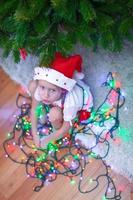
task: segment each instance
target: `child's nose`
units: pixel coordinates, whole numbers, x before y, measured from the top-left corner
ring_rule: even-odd
[[[49,96],[49,92],[50,91],[46,90],[44,92],[44,98],[48,98]]]

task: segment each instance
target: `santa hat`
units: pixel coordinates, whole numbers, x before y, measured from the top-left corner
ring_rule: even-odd
[[[76,55],[67,57],[62,56],[60,53],[56,53],[53,61],[50,66],[50,68],[44,67],[36,67],[35,70],[34,76],[34,80],[45,80],[55,85],[65,89],[69,91],[71,91],[75,84],[77,79],[82,79],[84,78],[84,74],[81,71],[81,69],[82,59],[80,55]]]

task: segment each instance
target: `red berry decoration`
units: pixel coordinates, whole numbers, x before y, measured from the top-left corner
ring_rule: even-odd
[[[79,121],[83,121],[88,119],[90,117],[91,113],[91,112],[85,110],[81,110],[79,113]]]

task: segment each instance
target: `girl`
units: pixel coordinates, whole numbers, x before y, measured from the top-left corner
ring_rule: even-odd
[[[86,120],[90,113],[91,109],[93,105],[93,99],[89,87],[80,79],[83,79],[84,75],[81,70],[82,59],[80,55],[76,55],[68,57],[63,57],[60,53],[56,53],[54,59],[49,68],[43,67],[35,67],[34,79],[30,82],[29,86],[29,90],[32,96],[31,120],[32,126],[32,133],[34,141],[36,146],[39,147],[45,148],[50,141],[54,141],[64,136],[65,133],[68,133],[74,119],[76,117],[79,115],[79,110],[81,114],[82,110],[86,113],[85,116],[79,116],[81,120]],[[55,132],[41,139],[37,133],[37,119],[35,111],[37,106],[41,101],[45,106],[49,106],[50,110],[48,116],[52,126]]]

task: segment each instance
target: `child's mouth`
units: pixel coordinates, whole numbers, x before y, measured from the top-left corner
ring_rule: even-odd
[[[43,100],[43,103],[46,104],[50,104],[50,101],[48,100]]]

